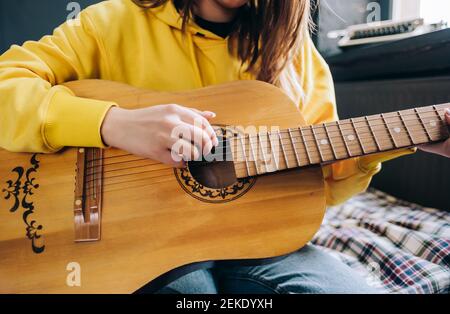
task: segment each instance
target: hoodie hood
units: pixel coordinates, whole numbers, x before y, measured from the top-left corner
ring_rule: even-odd
[[[230,73],[230,68],[233,68],[239,79],[253,79],[250,74],[244,72],[240,61],[230,57],[228,46],[228,38],[223,38],[199,26],[191,19],[187,25],[182,44],[191,61],[190,65],[194,74],[194,80],[197,87],[208,86],[210,81],[221,82],[225,80],[219,78],[224,73]],[[175,6],[172,0],[168,0],[164,5],[149,10],[149,14],[151,14],[157,19],[167,25],[171,28],[181,32],[182,30],[182,18]],[[210,77],[206,81],[205,77]],[[207,75],[204,71],[208,71]]]
[[[163,5],[159,7],[155,8],[149,10],[156,18],[162,21],[166,24],[172,27],[181,31],[182,29],[182,18],[180,14],[174,4],[172,0],[169,0]],[[207,30],[203,29],[199,26],[191,19],[188,24],[186,30],[189,34],[193,35],[197,35],[204,38],[226,41],[227,40]]]

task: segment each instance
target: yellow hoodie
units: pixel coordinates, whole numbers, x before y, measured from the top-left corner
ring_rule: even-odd
[[[64,24],[55,30],[53,35],[44,37],[38,42],[30,41],[21,46],[14,46],[0,57],[0,146],[11,151],[52,153],[66,146],[83,147],[103,147],[100,130],[105,115],[114,103],[78,98],[60,84],[67,81],[94,78],[123,82],[134,86],[156,90],[169,91],[192,89],[230,81],[253,79],[252,75],[244,72],[238,60],[229,54],[227,40],[198,27],[194,23],[190,24],[185,35],[182,34],[180,17],[171,0],[160,8],[145,10],[138,7],[129,0],[110,0],[90,7],[82,12],[78,20]],[[298,105],[309,124],[338,120],[332,78],[328,67],[311,42],[306,39],[299,57],[299,72],[305,95],[304,102]],[[329,205],[341,202],[366,189],[373,175],[379,171],[381,162],[409,152],[401,151],[340,162],[323,168],[326,180],[327,200]]]

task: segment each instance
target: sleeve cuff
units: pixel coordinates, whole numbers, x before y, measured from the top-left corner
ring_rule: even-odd
[[[370,155],[363,157],[358,158],[358,167],[362,172],[370,174],[379,172],[381,169],[381,164],[390,160],[403,156],[415,153],[417,150],[417,148],[405,148],[407,149],[402,149],[381,153]]]
[[[49,103],[43,133],[43,137],[50,149],[54,150],[58,150],[64,147],[93,147],[106,148],[101,136],[101,128],[104,118],[111,107],[117,106],[115,103],[76,97],[64,91],[59,91],[54,94]]]

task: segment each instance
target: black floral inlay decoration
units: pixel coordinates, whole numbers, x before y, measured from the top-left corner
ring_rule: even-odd
[[[188,169],[178,169],[175,173],[182,186],[187,192],[197,198],[207,201],[214,202],[214,200],[221,202],[233,200],[241,196],[246,193],[248,189],[252,186],[256,180],[255,178],[251,178],[239,179],[237,183],[228,187],[220,189],[212,189],[204,186],[195,180],[192,176]]]
[[[5,194],[4,200],[14,200],[10,210],[11,213],[15,213],[21,208],[23,209],[22,218],[26,226],[26,236],[31,242],[32,249],[34,253],[39,254],[44,251],[45,247],[41,242],[41,233],[43,229],[43,226],[39,224],[32,218],[35,208],[31,198],[35,190],[39,188],[39,184],[36,183],[34,175],[39,168],[39,161],[37,158],[37,154],[34,154],[30,161],[31,166],[27,170],[23,167],[15,167],[12,171],[17,177],[13,180],[6,181],[7,187],[2,190]]]

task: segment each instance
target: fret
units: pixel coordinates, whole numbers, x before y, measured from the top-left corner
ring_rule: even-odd
[[[261,150],[263,161],[266,172],[267,173],[272,172],[270,171],[269,171],[267,163],[268,162],[266,156],[265,151],[264,153],[264,148],[261,140],[260,133],[258,133],[257,136],[258,142],[260,147],[261,147],[260,151]]]
[[[348,146],[349,151],[351,156],[353,157],[361,155],[365,153],[363,151],[352,123],[351,124],[351,120],[345,120],[339,122],[339,126],[342,131],[343,137],[344,135],[345,142]]]
[[[302,128],[305,136],[305,141],[307,141],[309,146],[309,153],[311,157],[312,164],[319,164],[327,161],[327,158],[325,150],[321,148],[320,141],[323,136],[319,137],[319,131],[322,129],[318,129],[317,126],[313,127],[311,126]],[[324,141],[323,144],[324,148],[329,143]],[[332,154],[330,150],[330,155]]]
[[[424,122],[424,121],[421,116],[420,113],[417,108],[415,109],[414,110],[421,124],[427,135],[429,140],[432,141],[432,136]]]
[[[325,160],[324,156],[320,147],[320,143],[318,141],[314,127],[311,124],[310,129],[311,130],[314,140],[314,141],[316,145],[320,156],[321,162],[325,162]]]
[[[292,141],[290,135],[290,133],[287,128],[286,130],[281,130],[280,135],[286,154],[286,158],[290,167],[291,168],[295,168],[301,165],[298,162],[300,159],[297,161],[297,156],[295,155],[295,151],[293,150]],[[302,152],[298,151],[299,155]],[[302,155],[302,159],[303,161],[303,157]],[[306,156],[305,159],[306,161]]]
[[[293,129],[294,142],[296,146],[300,156],[301,165],[304,166],[308,165],[313,164],[314,157],[311,153],[308,148],[308,142],[311,142],[305,137],[307,136],[302,136],[302,128],[304,127],[299,127],[295,129]]]
[[[294,138],[293,138],[291,129],[289,128],[288,130],[290,139],[293,149],[298,166],[301,166],[300,161],[296,147],[294,142]],[[309,156],[308,157],[309,159]]]
[[[249,163],[247,157],[245,146],[245,144],[241,136],[238,135],[240,143],[241,143],[241,147],[243,152],[243,155],[245,160],[246,168],[248,176],[252,176]]]
[[[275,156],[275,149],[271,138],[271,134],[270,133],[266,133],[268,134],[268,139],[272,153],[272,157],[274,160],[275,165],[276,169],[276,171],[280,170],[279,163],[279,161],[277,157],[278,153]]]
[[[429,141],[425,130],[421,127],[420,122],[417,118],[415,114],[414,109],[407,109],[409,110],[404,110],[400,112],[400,114],[404,122],[407,127],[407,131],[409,132],[415,146],[416,145],[426,143]],[[408,117],[406,120],[405,116]]]
[[[424,126],[425,124],[425,129],[427,132],[431,137],[431,141],[438,141],[442,139],[442,134],[441,129],[443,125],[445,125],[438,115],[435,109],[431,105],[430,107],[420,108],[418,108],[418,112],[421,114],[420,116],[422,119]],[[445,135],[446,131],[447,130],[442,130]]]
[[[432,106],[434,113],[438,116],[440,120],[445,122],[445,117],[442,117],[439,113],[439,111],[436,106]]]
[[[366,123],[370,126],[370,130],[373,136],[374,142],[378,151],[382,151],[391,150],[397,148],[395,140],[392,133],[391,127],[389,123],[383,114],[379,115],[366,116]]]
[[[347,151],[347,153],[349,157],[353,157],[352,153],[351,152],[350,148],[347,142],[347,139],[344,133],[340,123],[339,121],[336,121],[337,126],[343,140],[344,145]]]
[[[285,160],[287,170],[288,169],[290,168],[289,163],[289,162],[288,158],[286,154],[286,150],[285,150],[283,141],[280,131],[278,130],[277,132],[281,147],[284,158]]]
[[[435,113],[439,118],[440,121],[439,126],[439,139],[442,139],[442,136],[444,133],[447,137],[449,130],[450,129],[448,129],[445,117],[445,113],[443,112],[442,111],[442,116],[439,112],[439,108],[438,110],[437,106],[433,106],[433,109]],[[447,106],[450,107],[450,105]]]
[[[364,117],[367,124],[372,135],[378,150],[381,151],[382,149],[380,145],[376,135],[367,116],[365,117]]]
[[[442,110],[444,117],[445,119],[445,111],[446,109],[450,109],[450,103],[445,103],[443,104],[439,104],[434,106],[436,111]],[[428,107],[425,109],[429,109]]]
[[[394,148],[398,148],[400,147],[397,142],[394,136],[387,120],[384,114],[381,114],[381,117],[383,121],[384,125],[385,125],[390,137],[393,144],[394,144]]]
[[[240,166],[236,171],[237,177],[248,177],[293,168],[345,159],[377,152],[415,146],[430,142],[434,142],[448,137],[448,132],[444,117],[440,111],[442,105],[442,111],[449,104],[412,109],[322,124],[313,126],[301,127],[297,129],[276,130],[272,132],[258,133],[254,136],[246,135],[246,137],[235,134],[232,140],[240,140],[233,143],[231,150],[234,162]],[[291,141],[292,151],[287,145],[285,141]],[[245,144],[248,136],[248,146]],[[258,145],[256,150],[254,144]],[[264,166],[259,163],[264,162]],[[279,154],[283,154],[282,158]],[[245,170],[243,166],[245,162]]]
[[[379,151],[378,147],[372,132],[367,122],[365,117],[359,117],[361,118],[357,118],[353,119],[355,126],[356,131],[358,134],[359,138],[363,144],[365,150],[364,154],[374,153]]]
[[[410,139],[412,144],[417,144],[415,143],[410,131],[409,130],[407,125],[400,111],[397,111],[398,115],[402,122],[408,135]]]
[[[438,140],[447,139],[449,136],[449,129],[446,122],[445,113],[442,114],[442,117],[437,107],[438,106],[433,106],[434,111],[436,114],[440,119],[439,127],[439,131]],[[450,108],[450,104],[446,104],[447,108]]]
[[[236,173],[240,177],[254,176],[276,171],[315,164],[321,164],[332,161],[345,159],[377,152],[415,146],[430,142],[434,142],[448,137],[445,119],[439,111],[437,106],[426,107],[406,110],[322,124],[313,126],[301,127],[297,129],[276,130],[272,132],[258,133],[254,136],[248,135],[248,147],[244,136],[235,135],[234,139],[240,142],[234,142],[231,150],[235,162],[240,166]],[[287,145],[285,140],[291,142],[292,150]],[[254,144],[258,145],[256,150]],[[259,163],[264,162],[264,166]]]
[[[322,162],[326,162],[336,160],[336,158],[334,154],[334,149],[331,144],[330,139],[330,137],[327,132],[328,132],[325,124],[319,124],[321,125],[316,125],[312,128],[311,132],[314,132],[313,136],[315,140],[315,141],[320,148]]]
[[[339,158],[333,145],[333,142],[329,132],[328,128],[326,124],[323,124],[327,138],[335,159],[338,160]]]
[[[248,136],[249,140],[249,144],[251,152],[253,157],[253,161],[255,166],[257,176],[258,175],[260,175],[259,167],[258,165],[257,158],[255,154],[255,152],[252,141],[251,140],[251,135],[249,134]]]
[[[386,113],[388,114],[383,114],[386,124],[394,142],[396,147],[394,148],[407,147],[413,145],[412,141],[411,141],[406,129],[399,116],[395,113]]]
[[[362,151],[363,154],[367,154],[365,147],[365,145],[364,145],[360,136],[358,132],[355,124],[355,120],[354,119],[350,119],[351,124],[358,140],[360,144]]]
[[[431,137],[432,142],[433,141],[437,141],[441,139],[440,132],[440,128],[441,128],[440,124],[441,120],[437,117],[435,112],[433,111],[431,106],[426,108],[420,108],[418,110],[425,126],[425,128]],[[424,110],[421,113],[420,109]]]
[[[325,140],[329,141],[329,144],[326,146],[331,149],[326,153],[330,153],[330,159],[337,160],[345,159],[350,157],[346,149],[344,139],[339,128],[335,122],[334,122],[324,124],[324,134]]]
[[[299,128],[299,132],[305,146],[306,157],[308,157],[308,162],[311,166],[313,163],[310,153],[309,155],[308,143],[305,137],[305,135],[302,128]]]

